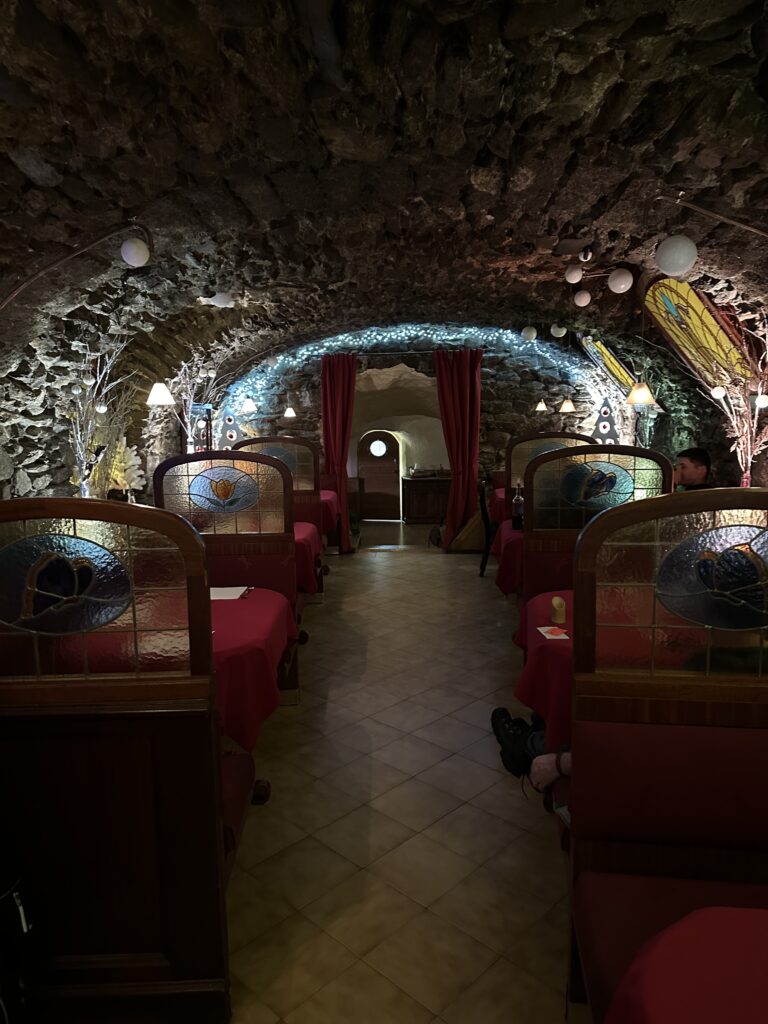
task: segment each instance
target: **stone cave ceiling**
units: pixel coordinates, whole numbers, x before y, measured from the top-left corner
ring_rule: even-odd
[[[768,225],[768,30],[763,1],[718,0],[274,0],[9,0],[0,29],[0,194],[0,262],[4,294],[22,276],[112,225],[135,217],[152,230],[157,248],[150,265],[131,271],[116,257],[120,240],[105,243],[37,283],[0,316],[0,369],[13,375],[44,364],[39,383],[51,389],[68,347],[103,330],[111,313],[132,333],[131,359],[150,379],[172,370],[192,342],[261,350],[374,324],[424,320],[520,326],[559,319],[620,335],[638,328],[639,298],[605,291],[585,312],[576,311],[562,272],[580,249],[592,246],[595,270],[646,263],[663,234],[680,227],[699,244],[700,258],[692,278],[729,299],[755,304],[766,297],[765,240],[655,198],[685,196],[707,208],[756,225]],[[235,294],[235,308],[219,309],[198,301],[221,290]]]

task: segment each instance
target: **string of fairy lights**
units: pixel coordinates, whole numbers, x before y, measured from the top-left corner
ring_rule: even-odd
[[[342,333],[313,341],[268,357],[232,384],[222,405],[227,414],[245,422],[251,418],[257,419],[266,402],[282,384],[282,379],[298,370],[310,368],[326,354],[349,352],[387,355],[399,351],[406,353],[441,348],[476,348],[495,356],[514,356],[516,366],[522,364],[557,377],[563,384],[564,397],[575,386],[587,392],[595,405],[614,390],[616,399],[624,399],[617,387],[582,354],[539,337],[532,327],[520,332],[507,328],[425,323],[406,323],[390,327],[373,326],[359,331]],[[567,332],[559,327],[556,337],[561,337]],[[288,416],[293,412],[289,395]]]

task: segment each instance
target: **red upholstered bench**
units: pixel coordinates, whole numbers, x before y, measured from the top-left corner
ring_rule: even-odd
[[[571,847],[574,870],[573,924],[582,972],[595,1022],[602,1022],[613,995],[636,954],[648,939],[695,909],[713,905],[768,908],[768,820],[762,810],[768,767],[768,746],[765,729],[591,721],[575,719],[572,726]],[[572,990],[577,987],[578,976],[572,977]]]
[[[516,592],[522,584],[523,550],[523,530],[513,528],[512,519],[507,519],[500,524],[495,536],[491,550],[491,554],[498,560],[498,568],[495,580],[496,585],[501,591],[506,596]]]
[[[340,512],[339,499],[337,493],[332,490],[321,489],[320,494],[322,513],[322,531],[325,536],[330,537],[336,530]]]
[[[320,568],[320,557],[322,549],[322,539],[317,527],[313,524],[305,522],[295,522],[293,528],[296,547],[295,551],[296,557],[297,586],[300,593],[315,594],[320,589],[318,575]]]
[[[731,882],[688,880],[676,878],[583,872],[575,885],[573,909],[578,947],[594,1020],[603,1021],[615,993],[638,952],[650,939],[694,910],[714,906],[768,908],[768,885],[753,885]]]

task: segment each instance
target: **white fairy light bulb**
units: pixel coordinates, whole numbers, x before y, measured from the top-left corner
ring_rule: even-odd
[[[537,336],[537,329],[533,326],[530,325],[523,328],[521,332],[521,336],[525,341],[530,342],[534,341]]]
[[[196,425],[199,430],[204,430],[207,426],[207,420],[205,419],[198,419],[197,423]]]
[[[215,369],[209,369],[207,372],[207,377],[211,379],[215,379],[217,372]]]
[[[725,397],[726,393],[726,389],[721,384],[712,388],[710,392],[711,396],[716,400],[721,401]]]
[[[756,408],[761,409],[768,407],[768,395],[764,394],[758,394],[755,400],[755,404]]]
[[[101,414],[105,414],[108,410],[108,404],[101,402],[96,405],[95,408],[96,413]]]
[[[83,390],[80,385],[75,385],[71,387],[71,391],[74,396],[78,396],[82,394]]]
[[[680,276],[691,270],[695,263],[698,255],[697,247],[691,239],[684,235],[672,235],[663,240],[656,249],[654,259],[660,270],[667,276]]]
[[[566,283],[575,284],[580,283],[583,277],[583,272],[582,268],[576,265],[571,265],[566,269],[565,276]]]
[[[608,286],[611,291],[617,294],[621,294],[627,292],[632,288],[634,281],[632,273],[628,270],[624,268],[620,268],[613,271],[608,278]]]
[[[88,388],[92,386],[96,383],[96,377],[90,374],[87,374],[82,378],[82,382],[85,387]]]
[[[587,306],[591,301],[591,293],[583,288],[573,296],[575,305],[582,308]]]
[[[148,262],[150,255],[150,251],[145,241],[139,238],[129,238],[122,243],[120,251],[122,258],[127,265],[137,268],[143,266]]]

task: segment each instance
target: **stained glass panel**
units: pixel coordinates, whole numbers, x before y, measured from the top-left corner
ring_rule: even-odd
[[[542,436],[527,440],[513,446],[510,459],[510,481],[513,487],[523,479],[526,467],[531,460],[550,451],[586,445],[591,443],[591,439],[582,440],[575,438],[551,437]]]
[[[227,465],[214,466],[199,473],[190,481],[189,490],[190,499],[196,506],[204,511],[217,513],[228,512],[237,512],[251,507],[258,502],[259,490],[257,481],[253,475],[245,473]]]
[[[315,475],[315,459],[313,450],[305,445],[291,442],[287,439],[281,443],[271,442],[260,442],[255,440],[239,450],[270,456],[283,462],[290,471],[294,490],[314,490],[319,489],[319,482]]]

